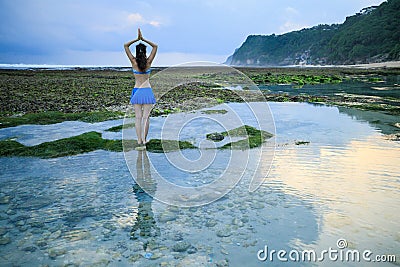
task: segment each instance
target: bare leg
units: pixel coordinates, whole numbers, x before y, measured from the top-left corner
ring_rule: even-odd
[[[143,114],[142,107],[143,105],[136,104],[134,105],[135,113],[135,127],[138,140],[138,145],[143,144],[142,124]]]
[[[152,109],[153,105],[151,104],[144,104],[143,106],[143,110],[144,132],[144,143],[148,142],[147,141],[147,137],[149,128],[149,121],[150,113]]]

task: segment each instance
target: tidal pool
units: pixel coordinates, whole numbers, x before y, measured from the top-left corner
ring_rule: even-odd
[[[362,111],[298,103],[270,103],[276,126],[276,150],[272,166],[263,184],[254,192],[249,192],[249,177],[245,176],[229,193],[211,204],[196,207],[184,208],[166,205],[151,197],[159,190],[159,184],[150,182],[156,175],[151,165],[155,162],[162,164],[162,175],[170,176],[170,181],[188,185],[209,183],[228,160],[231,152],[227,149],[216,152],[216,162],[208,169],[188,176],[165,162],[165,154],[131,151],[136,165],[131,175],[127,166],[123,153],[99,151],[74,156],[49,159],[6,157],[0,158],[0,261],[3,266],[161,266],[282,266],[276,255],[273,260],[260,261],[257,256],[262,249],[293,251],[315,250],[319,258],[322,250],[337,249],[337,239],[346,239],[347,249],[372,251],[372,257],[379,254],[395,254],[398,262],[400,247],[400,216],[398,210],[400,203],[400,143],[384,139],[381,126],[367,121]],[[101,131],[104,138],[122,139],[122,133],[108,133],[105,129],[123,123],[119,120],[96,124],[69,122],[45,126],[29,125],[0,129],[0,138],[14,138],[28,146],[94,130]],[[219,126],[213,127],[203,120],[190,122],[179,138],[200,142],[199,132],[220,130]],[[161,138],[158,134],[166,118],[152,118],[150,138]],[[297,262],[289,261],[293,266],[338,265],[326,256],[323,262],[305,261]],[[244,121],[251,126],[255,122],[246,117],[246,104],[230,103],[230,107],[242,112]],[[150,195],[137,186],[132,176],[149,181],[146,190]],[[194,159],[201,153],[195,149],[182,152],[187,158]],[[366,265],[362,258],[360,263],[343,261],[338,263],[351,266]],[[397,117],[389,116],[384,121],[397,121]],[[305,145],[296,145],[296,141],[306,141]],[[184,116],[177,113],[169,116]],[[250,152],[259,152],[258,147]]]

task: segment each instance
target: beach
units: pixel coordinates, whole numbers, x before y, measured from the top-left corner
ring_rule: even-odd
[[[150,79],[158,102],[152,111],[147,150],[137,151],[134,117],[129,100],[134,79],[129,68],[97,69],[62,69],[0,70],[1,87],[0,162],[2,169],[0,176],[0,255],[5,265],[129,266],[262,266],[268,263],[279,265],[276,258],[263,260],[265,248],[291,252],[314,251],[318,253],[330,248],[356,252],[371,251],[376,255],[398,256],[399,238],[397,231],[399,196],[398,174],[399,90],[399,69],[307,68],[238,68],[190,68],[183,69],[155,68]],[[316,261],[304,260],[301,265],[312,266]],[[357,266],[360,262],[350,261],[346,265]],[[330,264],[330,258],[320,260]]]

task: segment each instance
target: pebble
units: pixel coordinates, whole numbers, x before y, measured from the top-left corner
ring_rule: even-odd
[[[187,253],[189,254],[193,254],[197,252],[197,248],[193,246],[191,246],[187,249]]]
[[[26,247],[25,247],[21,250],[28,252],[35,252],[37,249],[37,247],[33,246],[28,246]]]
[[[217,223],[217,221],[212,219],[210,219],[206,221],[205,226],[208,227],[214,227]]]
[[[1,196],[0,199],[0,203],[1,205],[8,204],[10,201],[10,196],[6,196],[8,195],[4,196]]]
[[[11,238],[7,236],[1,236],[0,239],[0,245],[6,245],[10,243],[11,242]]]
[[[172,250],[172,251],[177,252],[185,252],[190,246],[191,248],[191,244],[185,241],[178,241],[177,243],[173,245]]]
[[[43,248],[47,247],[48,243],[46,241],[42,240],[38,240],[36,243],[36,244],[39,248]]]
[[[155,252],[149,259],[151,260],[155,260],[160,258],[164,255],[163,254],[159,252]]]
[[[7,232],[7,228],[3,227],[0,227],[0,236],[2,236],[6,234]]]
[[[226,227],[227,228],[217,230],[216,233],[217,236],[220,237],[228,237],[232,235],[231,230],[230,228]]]
[[[162,213],[159,218],[159,222],[164,223],[170,221],[176,220],[177,216],[176,214],[172,212],[167,211],[163,213]]]
[[[254,202],[251,204],[251,208],[256,209],[263,209],[265,207],[264,204],[258,202]]]
[[[225,259],[223,260],[219,260],[221,261],[216,262],[216,266],[219,267],[227,267],[229,266],[229,262]]]
[[[240,219],[236,218],[234,218],[233,220],[232,218],[232,223],[233,225],[237,225],[238,227],[242,227],[244,225],[242,221]]]
[[[54,240],[60,237],[61,235],[61,230],[58,230],[50,234],[49,239],[50,240]]]
[[[130,256],[128,260],[131,262],[135,262],[142,258],[143,256],[140,254],[132,254],[134,255]]]
[[[48,255],[51,259],[55,259],[59,256],[64,255],[67,251],[64,249],[51,249],[48,251]]]
[[[228,255],[230,253],[225,250],[226,249],[221,249],[221,253],[225,255]]]
[[[215,141],[222,141],[224,139],[224,135],[223,135],[219,133],[215,132],[216,133],[212,133],[207,135],[207,139],[209,139]]]
[[[183,234],[179,232],[175,233],[171,236],[171,238],[174,242],[175,241],[182,241],[183,239]]]

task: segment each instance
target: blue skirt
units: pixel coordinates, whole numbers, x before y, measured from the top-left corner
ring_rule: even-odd
[[[133,88],[130,100],[131,105],[132,104],[155,104],[156,102],[156,100],[152,90],[151,87],[148,87],[144,88]]]

